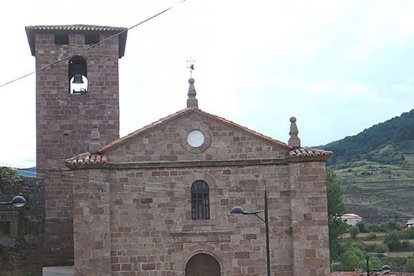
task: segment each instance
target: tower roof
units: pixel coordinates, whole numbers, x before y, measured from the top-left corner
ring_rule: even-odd
[[[118,34],[119,40],[119,58],[123,57],[125,50],[126,41],[128,28],[122,27],[117,27],[103,26],[93,25],[76,24],[72,25],[46,25],[26,26],[25,28],[32,55],[35,56],[35,33],[50,33],[54,34],[59,33],[104,33],[111,34],[113,35]]]

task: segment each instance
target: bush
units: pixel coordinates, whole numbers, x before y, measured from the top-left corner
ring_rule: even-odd
[[[394,231],[389,233],[384,237],[384,245],[385,243],[388,247],[390,251],[401,251],[402,244],[400,240],[400,236],[398,231]]]
[[[413,227],[409,227],[411,228],[404,229],[400,232],[401,234],[401,238],[404,239],[414,239],[414,229]]]
[[[368,230],[363,222],[359,222],[355,225],[358,227],[360,233],[367,233],[368,231]]]
[[[411,258],[407,258],[404,266],[404,271],[407,272],[414,272],[414,257],[409,257]]]
[[[413,248],[412,244],[408,241],[404,240],[403,242],[402,240],[399,248],[398,251],[411,251]]]
[[[357,237],[357,236],[360,232],[359,228],[356,226],[351,226],[349,230],[349,232],[351,236],[351,237],[354,241]]]
[[[369,259],[369,265],[372,271],[373,270],[378,270],[382,269],[383,263],[381,259],[379,257],[375,256],[370,256]]]
[[[394,220],[389,220],[389,221],[385,223],[385,228],[389,231],[399,230],[401,229],[399,224]]]
[[[345,250],[341,257],[341,262],[338,268],[339,270],[348,271],[354,271],[356,267],[363,267],[365,258],[364,257],[365,253],[363,251],[359,246],[352,245],[345,249]]]
[[[366,241],[370,241],[377,240],[378,237],[377,236],[375,233],[369,233],[365,238]]]
[[[385,232],[386,230],[383,224],[370,224],[366,226],[369,233],[370,232]]]
[[[414,247],[409,241],[405,240],[402,241],[400,240],[403,235],[402,232],[398,231],[393,231],[385,236],[384,238],[384,242],[388,247],[390,251],[396,251],[394,252],[405,251],[410,251],[414,249]]]
[[[385,253],[389,252],[389,250],[388,246],[384,243],[379,243],[381,244],[375,244],[374,251],[374,252],[379,253]]]

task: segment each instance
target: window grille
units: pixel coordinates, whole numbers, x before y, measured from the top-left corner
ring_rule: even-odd
[[[198,180],[192,184],[191,190],[192,204],[192,219],[195,220],[205,220],[210,219],[209,204],[209,188],[207,183],[201,180]]]

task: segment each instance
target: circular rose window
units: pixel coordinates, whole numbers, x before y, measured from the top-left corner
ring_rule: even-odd
[[[187,140],[188,144],[192,147],[197,148],[203,145],[205,141],[205,139],[204,135],[201,131],[197,130],[192,130],[187,136]]]

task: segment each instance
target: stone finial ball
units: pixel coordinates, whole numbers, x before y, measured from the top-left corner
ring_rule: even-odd
[[[290,120],[291,123],[295,123],[296,122],[296,118],[295,117],[291,117]]]
[[[93,122],[92,125],[93,128],[98,128],[99,125],[98,122]]]
[[[191,78],[187,81],[191,84],[195,84],[193,83],[195,82],[193,78]]]

